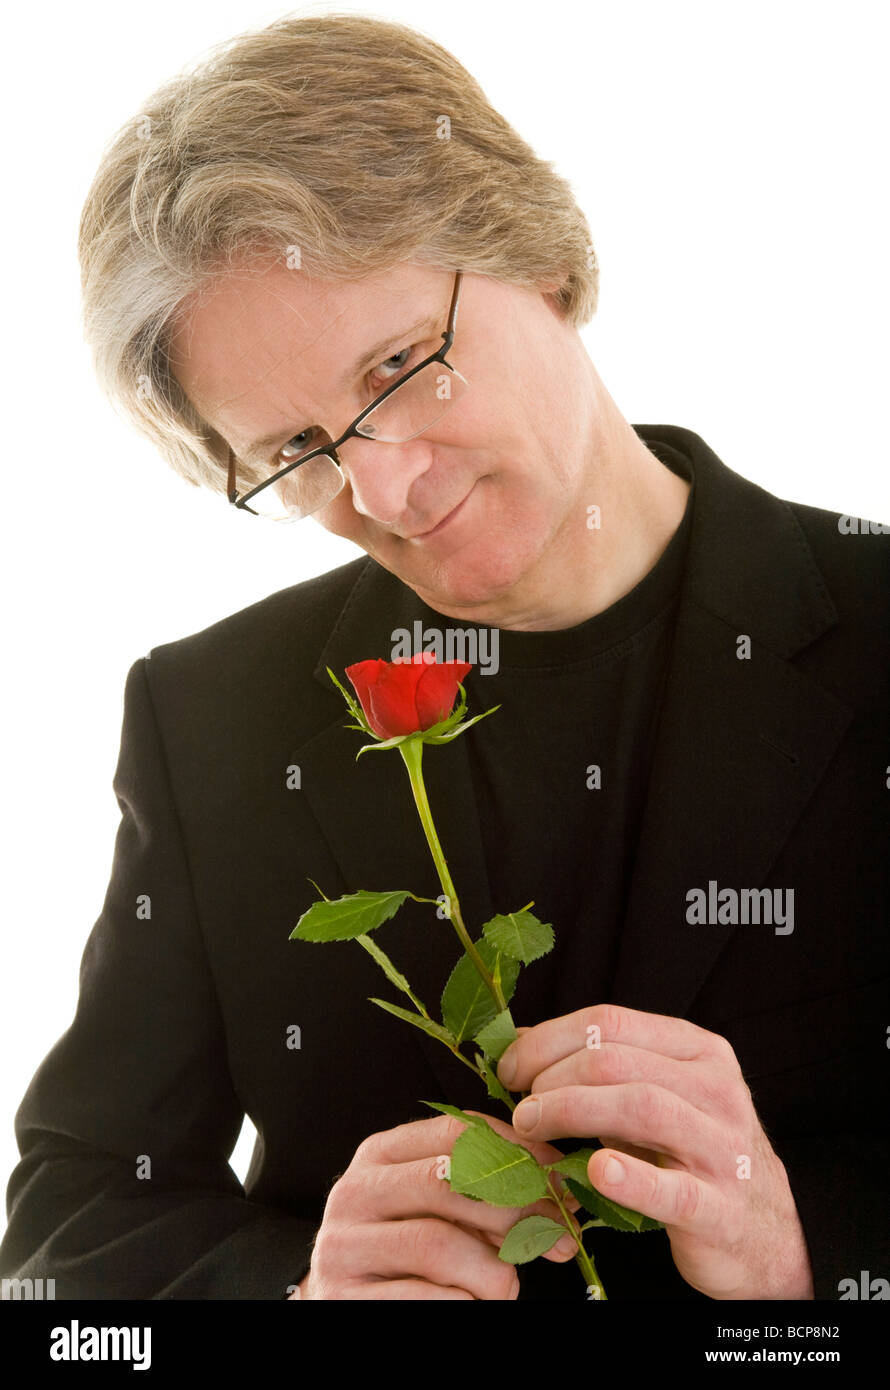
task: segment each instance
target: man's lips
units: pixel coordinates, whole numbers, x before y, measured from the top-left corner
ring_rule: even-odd
[[[439,533],[460,513],[473,490],[472,487],[464,498],[433,527],[425,532],[416,533],[405,539],[412,540],[425,540],[431,538]]]

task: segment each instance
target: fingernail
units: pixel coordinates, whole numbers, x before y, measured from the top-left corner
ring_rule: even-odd
[[[621,1182],[624,1176],[624,1168],[618,1159],[610,1156],[605,1165],[603,1172],[603,1178],[605,1182],[611,1185]]]
[[[539,1123],[542,1108],[540,1099],[532,1097],[524,1100],[516,1109],[513,1116],[514,1126],[527,1130],[534,1128]]]
[[[515,1078],[517,1069],[516,1054],[511,1048],[508,1048],[501,1058],[498,1064],[497,1071],[498,1078],[505,1087],[509,1088],[512,1084]]]

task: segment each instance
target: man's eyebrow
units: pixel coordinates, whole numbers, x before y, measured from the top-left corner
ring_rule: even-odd
[[[342,374],[339,384],[344,387],[351,379],[382,360],[385,350],[397,341],[402,341],[421,331],[426,331],[438,325],[442,318],[441,309],[403,330],[391,334],[368,350]],[[295,431],[288,425],[292,433],[284,435],[284,429],[277,430],[252,443],[241,456],[243,463],[252,464],[266,461],[266,452],[276,444],[284,444]]]

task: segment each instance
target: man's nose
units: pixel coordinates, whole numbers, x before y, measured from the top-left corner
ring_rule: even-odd
[[[410,490],[414,482],[428,470],[432,461],[431,443],[420,438],[403,443],[391,443],[352,436],[338,450],[356,511],[385,526],[414,525],[408,518]]]

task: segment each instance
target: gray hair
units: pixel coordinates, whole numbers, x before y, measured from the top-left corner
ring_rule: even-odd
[[[349,14],[290,16],[217,46],[201,64],[162,85],[115,135],[102,159],[82,210],[78,240],[85,335],[102,389],[183,479],[224,492],[229,444],[193,408],[171,372],[167,351],[169,336],[185,302],[223,273],[237,273],[239,264],[283,260],[298,247],[301,266],[322,278],[350,280],[409,260],[488,276],[529,289],[557,280],[556,301],[568,322],[581,327],[597,309],[598,269],[587,224],[567,182],[520,138],[458,61],[429,37],[400,24]],[[261,480],[245,469],[244,482]]]

